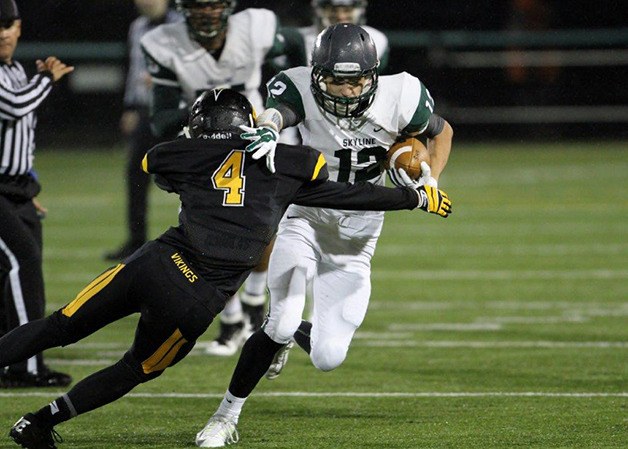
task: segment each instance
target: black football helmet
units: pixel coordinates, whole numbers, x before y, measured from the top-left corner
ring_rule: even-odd
[[[312,0],[312,7],[315,13],[315,20],[320,29],[337,24],[338,20],[333,12],[333,8],[342,7],[351,8],[351,18],[350,23],[361,25],[366,23],[366,9],[368,4],[368,0]]]
[[[254,127],[256,117],[254,108],[245,96],[231,89],[212,89],[204,92],[197,98],[192,106],[188,121],[187,134],[192,138],[218,139],[231,138],[233,133],[238,135],[242,132],[239,126],[243,125]]]
[[[185,18],[189,32],[193,39],[202,44],[213,39],[227,27],[227,22],[229,17],[233,12],[236,6],[236,0],[176,0],[176,5],[178,10]],[[203,8],[224,6],[218,24],[214,23],[209,13]]]
[[[312,53],[311,89],[316,101],[323,110],[339,117],[360,117],[372,103],[376,92],[378,81],[378,67],[379,63],[376,48],[369,34],[358,25],[344,23],[328,27],[317,36]],[[354,79],[366,78],[366,82],[360,95],[356,97],[341,97],[332,95],[327,92],[327,85],[325,81],[328,77],[346,79]]]

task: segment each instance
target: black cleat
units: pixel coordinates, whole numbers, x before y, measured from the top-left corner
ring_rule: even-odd
[[[243,321],[231,324],[227,324],[221,321],[220,322],[220,332],[216,339],[212,341],[206,349],[208,355],[228,357],[234,355],[239,350],[250,335],[248,328]]]
[[[254,332],[261,328],[266,318],[266,315],[264,303],[261,303],[261,305],[250,305],[244,302],[243,301],[242,306],[243,313],[248,324],[250,328],[250,333]],[[240,293],[241,298],[245,294]]]
[[[130,256],[138,249],[143,245],[143,242],[137,242],[129,241],[124,244],[116,250],[111,251],[104,254],[103,258],[108,261],[120,261]]]
[[[31,388],[54,387],[64,387],[69,385],[72,381],[72,377],[67,374],[51,370],[46,367],[42,371],[37,374],[26,372],[14,373],[6,368],[0,372],[0,388]]]
[[[9,436],[19,445],[24,448],[31,449],[57,449],[55,443],[61,443],[63,440],[59,434],[52,428],[47,428],[40,425],[37,418],[33,414],[29,413],[18,420],[9,432]]]

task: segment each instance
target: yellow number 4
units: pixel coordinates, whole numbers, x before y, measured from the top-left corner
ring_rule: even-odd
[[[243,206],[245,193],[244,188],[245,184],[244,167],[244,151],[240,150],[232,150],[219,167],[214,172],[212,178],[213,187],[218,190],[224,190],[223,202],[223,206],[229,206],[238,207]]]

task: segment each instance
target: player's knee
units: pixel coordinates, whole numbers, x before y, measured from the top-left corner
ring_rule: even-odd
[[[348,349],[347,346],[338,341],[332,340],[328,340],[323,342],[318,343],[312,347],[310,357],[314,366],[323,371],[330,371],[336,368],[342,364],[346,357]]]
[[[264,328],[264,332],[274,341],[278,343],[284,344],[290,341],[297,330],[301,322],[300,316],[291,316],[273,317],[271,313]]]
[[[62,314],[60,310],[58,310],[46,318],[46,325],[50,330],[49,335],[53,335],[56,340],[55,342],[55,346],[66,346],[80,340],[83,336],[68,317]]]
[[[163,373],[165,369],[154,369],[154,367],[150,367],[146,362],[141,362],[134,357],[130,352],[127,352],[122,359],[122,365],[126,367],[128,371],[128,375],[133,377],[138,383],[144,383],[149,381],[158,377]]]

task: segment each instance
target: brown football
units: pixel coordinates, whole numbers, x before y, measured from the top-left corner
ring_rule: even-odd
[[[397,168],[403,168],[412,179],[418,179],[421,175],[421,169],[420,165],[423,160],[430,165],[430,156],[428,151],[424,144],[419,140],[413,137],[409,137],[401,141],[395,142],[390,148],[387,153],[387,168],[392,168],[393,166]]]

